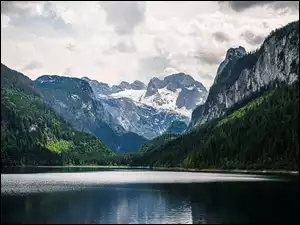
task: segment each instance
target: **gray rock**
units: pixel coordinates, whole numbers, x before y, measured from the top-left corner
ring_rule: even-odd
[[[226,110],[238,102],[262,90],[268,86],[277,82],[281,82],[290,84],[299,78],[299,20],[286,26],[272,33],[264,42],[260,49],[255,53],[244,56],[235,64],[230,64],[230,62],[236,55],[239,59],[244,53],[243,49],[240,53],[235,53],[236,49],[228,50],[225,61],[223,61],[218,69],[216,78],[213,85],[210,89],[208,97],[204,105],[194,110],[189,128],[191,128],[197,124],[202,124],[212,119],[222,116]],[[243,66],[238,74],[230,73],[242,64],[243,62]],[[223,83],[219,80],[230,77],[229,79]],[[227,57],[231,55],[235,56],[231,60]],[[223,72],[227,69],[226,73]]]

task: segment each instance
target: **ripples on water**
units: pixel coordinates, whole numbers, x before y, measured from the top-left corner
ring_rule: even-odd
[[[137,172],[133,171],[103,171],[99,172],[66,173],[48,173],[26,174],[1,174],[1,193],[6,193],[41,192],[65,190],[72,190],[95,186],[97,185],[114,184],[147,183],[195,183],[216,182],[259,181],[268,181],[276,179],[274,178],[268,178],[267,176],[232,174],[204,173],[176,172],[166,172],[144,171]]]
[[[295,185],[286,179],[255,175],[204,173],[139,171],[112,171],[69,173],[1,174],[1,222],[36,223],[177,223],[229,223],[294,221],[299,222],[298,216],[299,205],[298,201],[299,191]]]

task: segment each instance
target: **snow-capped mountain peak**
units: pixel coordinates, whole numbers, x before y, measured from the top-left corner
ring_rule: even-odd
[[[156,77],[152,78],[149,82],[146,91],[144,95],[140,97],[139,102],[149,105],[155,108],[167,110],[176,112],[186,116],[190,117],[193,109],[198,105],[203,103],[206,99],[207,95],[207,91],[203,85],[199,82],[194,80],[191,76],[183,73],[179,73],[177,74],[169,75],[162,80]]]
[[[203,104],[207,96],[207,91],[203,85],[199,82],[194,80],[191,76],[183,73],[177,73],[161,79],[154,77],[150,80],[147,86],[138,80],[131,83],[124,81],[117,85],[110,87],[108,94],[104,95],[103,84],[91,81],[89,82],[98,100],[101,101],[104,107],[112,116],[115,122],[120,125],[126,130],[140,134],[147,138],[153,138],[165,132],[173,121],[181,121],[185,123],[189,123],[192,111],[198,104]]]

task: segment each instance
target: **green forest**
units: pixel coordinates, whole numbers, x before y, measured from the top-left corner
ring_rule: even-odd
[[[34,82],[24,75],[1,64],[1,166],[32,165],[109,165],[163,167],[176,167],[200,169],[270,169],[297,170],[299,165],[299,77],[292,85],[276,81],[254,93],[225,111],[223,116],[194,127],[190,127],[185,133],[181,134],[187,128],[183,121],[175,121],[165,133],[140,146],[139,152],[134,153],[116,154],[100,140],[92,134],[77,131],[51,108],[47,105],[42,97],[40,89],[36,88]],[[222,89],[231,85],[237,78],[243,68],[249,68],[254,65],[263,48],[262,46],[257,50],[229,64],[223,71],[217,84],[212,86],[208,99],[214,98],[214,94]],[[291,36],[292,44],[289,48],[299,47],[299,20],[274,31],[265,39],[264,43],[268,41],[270,37],[275,36],[275,39],[281,39],[293,31],[296,35]],[[192,118],[198,118],[203,110],[208,110],[204,103],[193,111]],[[123,142],[134,144],[136,135],[132,133],[125,133]],[[299,74],[299,63],[294,59],[290,65],[292,73]],[[109,137],[109,133],[105,133],[103,128],[103,135]]]
[[[34,88],[33,82],[27,77],[22,74],[10,69],[2,64],[1,67],[1,165],[46,165],[85,164],[107,164],[106,157],[114,155],[112,151],[98,139],[94,136],[90,134],[75,131],[71,126],[62,119],[49,107],[44,102],[37,91]]]
[[[243,107],[232,112],[221,118],[213,120],[201,126],[196,127],[190,132],[175,138],[165,138],[163,143],[157,145],[150,143],[156,147],[145,152],[145,144],[141,149],[142,153],[131,154],[130,157],[123,156],[122,163],[132,166],[171,167],[178,167],[204,169],[210,169],[214,168],[223,169],[279,169],[294,170],[298,169],[299,161],[299,80],[291,85],[283,85],[276,89],[267,92],[263,95],[251,101]],[[160,138],[156,138],[157,143],[161,143]],[[119,157],[117,163],[121,161],[121,157]]]
[[[139,152],[116,155],[109,148],[93,135],[76,131],[45,104],[30,79],[21,74],[2,65],[1,70],[1,162],[2,166],[13,165],[116,165],[162,167],[177,167],[207,169],[215,168],[222,169],[282,169],[295,170],[299,166],[299,80],[290,85],[282,84],[274,89],[269,88],[262,96],[257,95],[238,104],[232,108],[228,109],[224,116],[201,125],[182,135],[166,133],[142,145]]]

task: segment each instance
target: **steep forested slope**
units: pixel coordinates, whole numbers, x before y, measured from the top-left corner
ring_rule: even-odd
[[[34,83],[45,102],[59,114],[63,118],[68,122],[78,131],[85,131],[93,134],[107,145],[111,149],[116,153],[137,152],[140,146],[140,145],[146,143],[147,139],[135,133],[126,131],[123,127],[114,122],[115,118],[109,113],[108,107],[94,97],[94,93],[88,82],[82,79],[52,75],[44,75],[35,80]]]
[[[167,133],[159,136],[151,140],[145,144],[142,145],[140,149],[140,152],[147,152],[155,150],[157,148],[159,148],[164,144],[178,137],[180,135],[175,134],[171,134]]]
[[[266,169],[297,169],[299,164],[299,81],[291,85],[285,85],[267,92],[263,95],[253,100],[243,107],[221,118],[213,120],[201,126],[196,127],[194,130],[168,142],[155,150],[132,156],[130,161],[131,165],[160,166],[172,167],[177,166],[196,168],[222,168],[231,169],[235,168],[244,169],[244,168],[257,169],[261,168]]]
[[[279,82],[292,83],[299,78],[299,21],[295,21],[270,33],[258,50],[246,53],[243,51],[240,55],[240,48],[236,49],[230,48],[227,53],[225,59],[219,66],[214,83],[210,89],[206,102],[194,110],[192,114],[192,119],[189,128],[194,127],[197,123],[202,124],[210,120],[224,115],[225,111],[239,102],[254,95],[258,92],[262,93],[263,90],[267,90],[266,87]]]
[[[78,164],[87,163],[106,163],[106,157],[114,154],[111,150],[94,136],[89,134],[76,131],[50,108],[45,104],[39,93],[35,90],[33,82],[27,77],[1,64],[1,165],[18,165],[22,164],[39,165],[60,165],[70,163]]]

